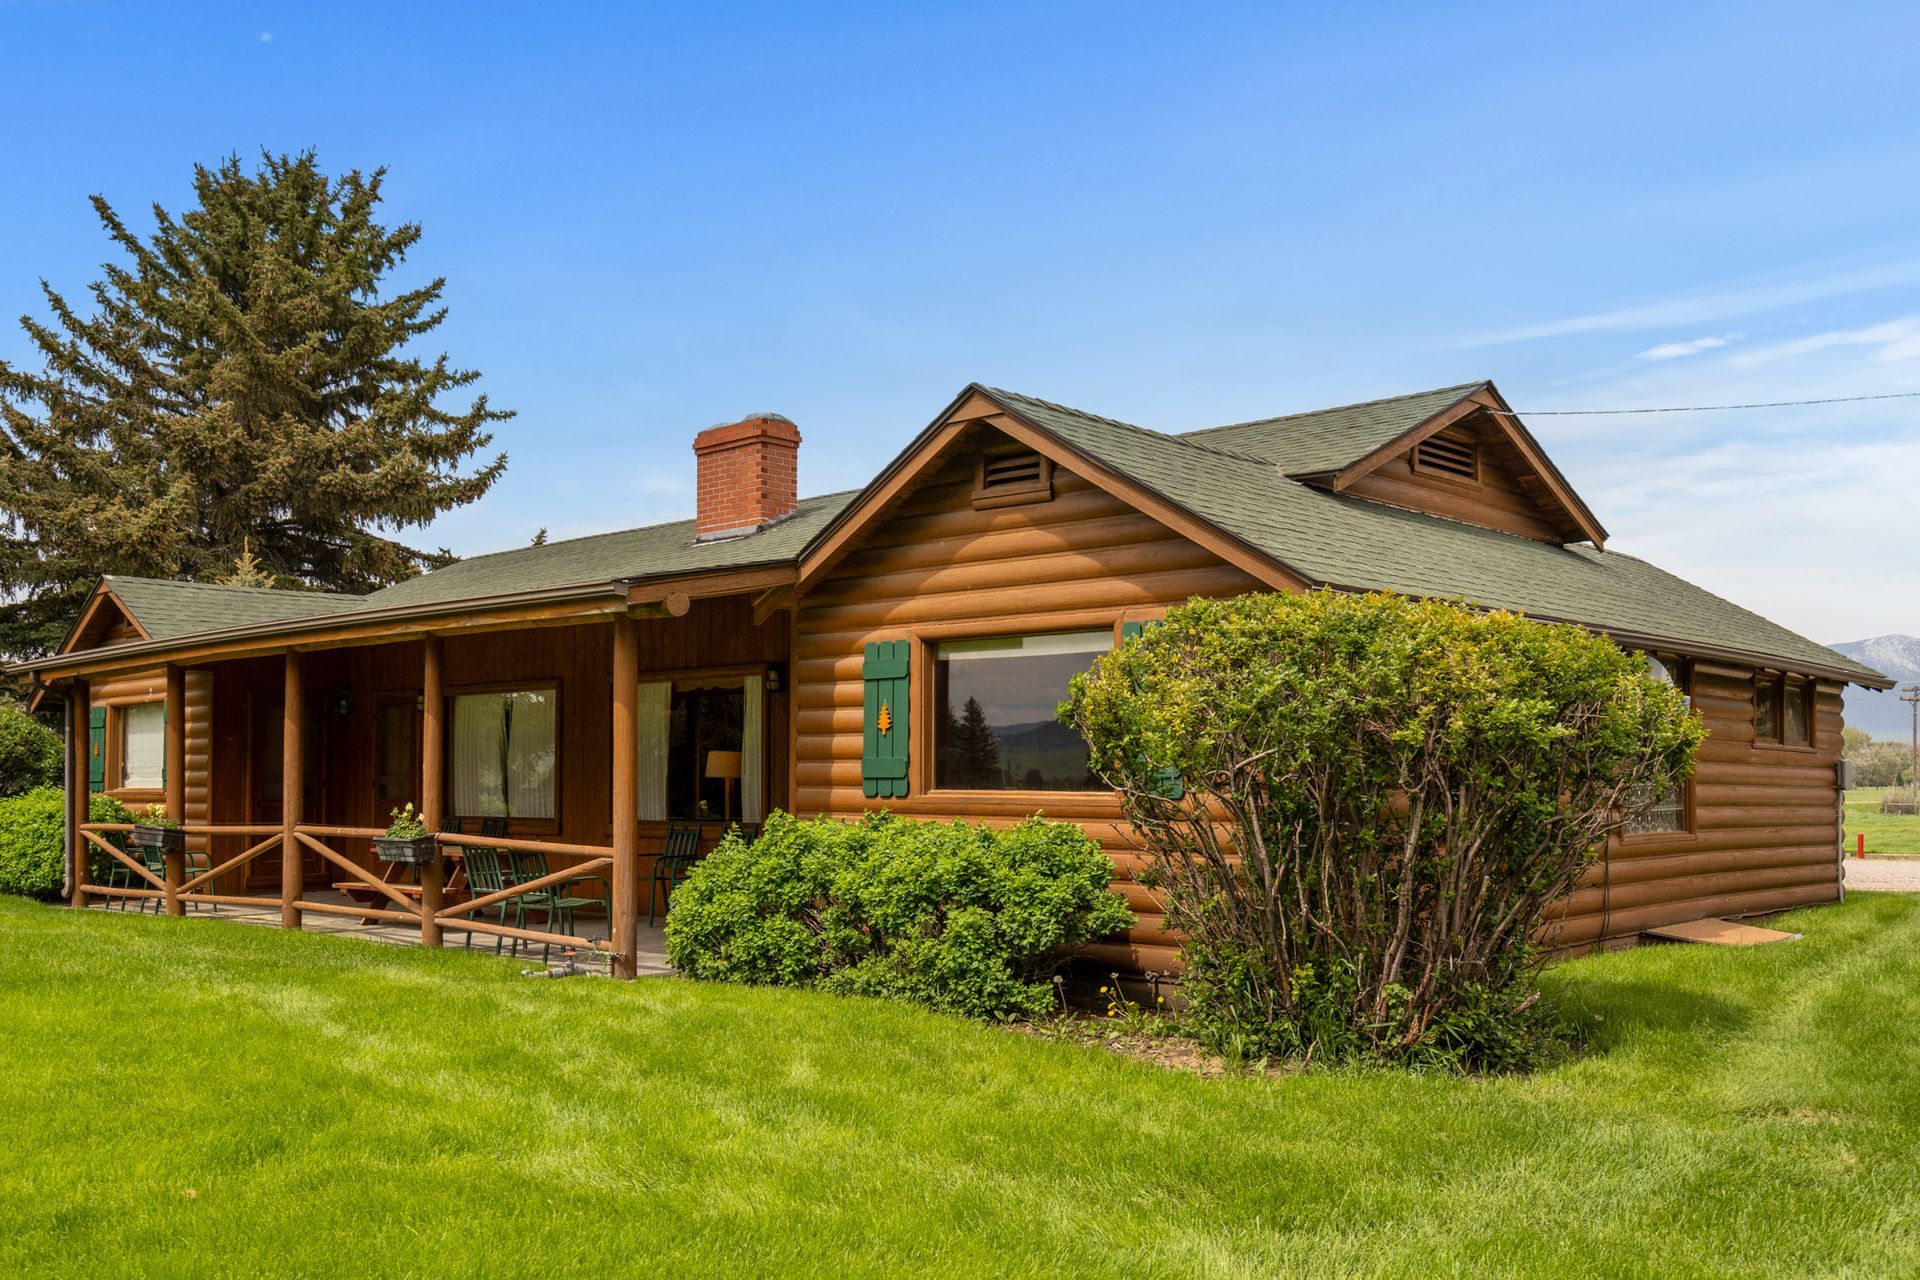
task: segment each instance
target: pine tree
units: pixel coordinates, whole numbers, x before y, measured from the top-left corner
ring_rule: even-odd
[[[239,587],[270,588],[276,585],[273,576],[264,570],[257,558],[251,554],[249,539],[243,539],[242,549],[229,572],[213,580],[220,585]]]
[[[489,424],[510,417],[477,395],[464,409],[442,409],[440,399],[476,381],[479,373],[411,354],[409,346],[444,320],[443,279],[387,294],[382,286],[422,236],[417,223],[388,228],[375,220],[385,170],[328,179],[310,153],[268,156],[249,174],[236,157],[195,172],[196,206],[178,217],[154,205],[155,230],[144,240],[98,195],[92,206],[124,260],[105,264],[88,316],[42,280],[51,322],[21,318],[43,366],[37,373],[0,363],[0,594],[0,651],[25,655],[50,649],[101,572],[206,579],[228,572],[245,552],[278,585],[364,593],[452,559],[383,536],[479,498],[505,469],[504,454],[467,469],[466,461],[490,446]]]
[[[977,698],[969,697],[963,706],[961,716],[952,722],[951,757],[957,780],[953,785],[964,788],[994,788],[1002,785],[999,742]]]

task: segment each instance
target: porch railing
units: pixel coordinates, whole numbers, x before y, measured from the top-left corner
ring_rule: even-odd
[[[435,946],[444,927],[529,942],[592,950],[605,949],[609,943],[578,935],[510,926],[471,918],[474,912],[563,883],[610,871],[615,860],[609,847],[510,838],[446,834],[436,837],[442,846],[555,854],[586,859],[533,879],[451,905],[430,901],[427,892],[411,894],[328,844],[327,840],[368,839],[385,835],[385,829],[301,823],[290,828],[294,848],[282,856],[298,856],[301,849],[310,850],[357,885],[386,900],[386,906],[314,901],[302,895],[294,898],[212,892],[210,882],[242,868],[266,852],[286,844],[289,830],[280,826],[184,823],[181,829],[187,836],[263,836],[242,852],[199,871],[187,877],[183,860],[168,859],[165,879],[107,839],[109,835],[131,833],[132,823],[85,823],[79,828],[83,841],[122,864],[151,888],[135,888],[86,883],[80,891],[94,897],[159,901],[176,916],[190,903],[275,907],[299,913],[328,915],[419,925],[424,943]]]

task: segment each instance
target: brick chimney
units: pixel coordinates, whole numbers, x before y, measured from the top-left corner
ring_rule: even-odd
[[[801,437],[796,424],[781,415],[763,412],[729,424],[717,425],[699,433],[692,444],[697,460],[697,498],[696,539],[704,540],[749,533],[786,519],[797,511],[797,455]]]

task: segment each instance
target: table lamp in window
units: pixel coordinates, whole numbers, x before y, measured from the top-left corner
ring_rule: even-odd
[[[734,783],[741,777],[741,751],[709,751],[706,759],[705,776],[711,779],[723,779],[724,804],[722,817],[724,821],[732,819],[732,791]]]

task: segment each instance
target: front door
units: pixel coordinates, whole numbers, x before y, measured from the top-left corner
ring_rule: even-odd
[[[284,704],[280,698],[254,694],[249,701],[248,742],[249,822],[271,826],[283,822]],[[309,705],[304,715],[302,819],[311,822],[326,819],[319,805],[325,794],[324,719]],[[277,891],[280,884],[282,850],[268,851],[248,864],[248,891]],[[316,854],[303,856],[305,878],[323,877],[323,869]]]
[[[421,802],[420,713],[415,695],[382,697],[376,702],[375,780],[372,825],[384,827],[393,811],[411,803],[418,809]]]

